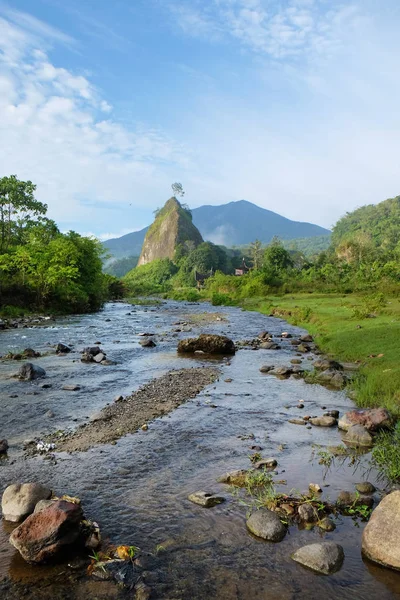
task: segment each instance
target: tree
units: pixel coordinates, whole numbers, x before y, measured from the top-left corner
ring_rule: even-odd
[[[33,223],[37,222],[41,215],[45,215],[48,206],[40,202],[35,199],[34,194],[36,187],[31,181],[19,181],[15,175],[0,178],[0,254],[8,251],[10,245],[23,242],[23,234],[25,229],[30,227]]]
[[[262,244],[260,240],[256,239],[255,241],[250,244],[249,252],[251,260],[252,261],[254,270],[259,270],[261,266],[263,253]]]
[[[176,182],[171,185],[171,186],[174,196],[179,196],[183,197],[185,194],[185,192],[181,183],[177,182]]]

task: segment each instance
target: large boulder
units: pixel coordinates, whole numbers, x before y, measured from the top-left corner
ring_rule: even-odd
[[[372,514],[369,521],[364,530],[362,538],[362,553],[371,560],[381,565],[395,569],[400,571],[400,539],[399,535],[400,525],[400,491],[394,491],[382,499],[379,505],[375,509]]]
[[[28,381],[38,379],[46,376],[45,370],[41,367],[28,362],[23,364],[22,364],[19,370],[17,375],[20,380],[24,380]]]
[[[29,516],[21,525],[14,530],[10,537],[10,542],[20,553],[24,560],[30,563],[44,563],[55,557],[66,547],[77,541],[81,533],[80,522],[84,518],[80,505],[62,500],[58,500],[42,510]]]
[[[192,353],[199,351],[209,354],[226,354],[230,355],[235,353],[235,346],[232,340],[225,336],[210,334],[202,334],[197,338],[189,338],[180,341],[178,345],[178,353]]]
[[[328,575],[337,571],[341,568],[344,558],[344,552],[341,546],[333,542],[325,542],[307,545],[296,551],[292,556],[293,560],[312,570],[322,574]]]
[[[380,429],[389,428],[392,424],[392,418],[389,412],[384,408],[375,408],[371,409],[355,409],[346,413],[340,418],[338,427],[346,431],[353,425],[361,425],[369,431],[376,431]]]
[[[267,509],[262,508],[252,513],[252,514],[246,522],[247,528],[256,536],[272,542],[279,542],[286,536],[286,528],[282,523],[277,514]]]
[[[41,500],[45,500],[49,499],[52,493],[50,489],[38,483],[26,483],[22,484],[13,484],[7,487],[3,494],[1,506],[4,520],[18,522],[22,520],[33,512],[37,503]]]
[[[340,389],[346,385],[347,381],[346,377],[340,370],[334,369],[328,369],[320,372],[316,375],[315,379],[318,383]]]

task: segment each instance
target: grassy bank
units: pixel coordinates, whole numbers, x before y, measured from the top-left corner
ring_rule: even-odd
[[[384,406],[400,417],[400,362],[399,358],[400,338],[400,300],[393,298],[385,300],[381,297],[367,299],[359,295],[309,294],[290,294],[266,299],[254,298],[240,302],[244,308],[281,317],[293,324],[303,327],[313,334],[320,350],[342,361],[357,361],[362,364],[360,371],[353,383],[353,388],[356,394],[355,401],[360,406]]]

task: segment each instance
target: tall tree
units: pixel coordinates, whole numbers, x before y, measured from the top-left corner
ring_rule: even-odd
[[[256,239],[255,241],[250,244],[249,252],[251,260],[253,264],[253,267],[256,271],[260,269],[262,264],[263,252],[262,244],[260,240]]]

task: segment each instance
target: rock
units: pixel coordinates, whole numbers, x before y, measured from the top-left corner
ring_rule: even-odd
[[[363,481],[365,482],[356,483],[355,486],[356,490],[361,494],[373,494],[376,490],[375,486],[371,483],[367,481]]]
[[[58,499],[46,508],[30,516],[18,527],[14,530],[10,537],[10,542],[20,553],[24,560],[30,563],[43,563],[53,558],[63,550],[65,546],[69,546],[78,540],[80,533],[80,522],[83,517],[82,508],[77,504]]]
[[[294,365],[298,365],[302,364],[302,360],[300,359],[293,359],[289,362]]]
[[[300,339],[301,342],[305,342],[309,343],[313,342],[313,336],[309,334],[305,334],[301,336]]]
[[[22,355],[23,358],[37,358],[41,356],[39,352],[37,352],[31,348],[27,348],[23,350]]]
[[[48,410],[45,414],[46,417],[49,418],[53,418],[55,415],[53,411],[52,410]]]
[[[370,447],[373,445],[373,438],[371,434],[364,426],[360,425],[352,425],[347,431],[343,437],[343,441],[348,444],[357,446]]]
[[[91,346],[93,347],[88,347],[84,348],[82,353],[81,356],[81,362],[96,362],[100,362],[106,358],[106,353],[98,346]],[[102,360],[97,360],[95,361],[95,356],[96,358],[99,354],[103,355],[101,359]]]
[[[286,332],[282,332],[281,337],[285,339],[289,339],[293,337],[292,336],[290,333]]]
[[[93,361],[99,364],[100,363],[106,359],[106,355],[104,353],[100,352],[95,356],[93,357]]]
[[[240,486],[240,487],[245,485],[246,480],[248,472],[247,470],[237,470],[228,472],[220,477],[216,480],[220,483],[224,483],[232,485]]]
[[[373,409],[355,409],[344,414],[339,421],[339,428],[340,428],[346,431],[353,425],[362,425],[369,431],[376,431],[381,429],[388,428],[392,425],[392,418],[388,411],[384,408],[375,408]]]
[[[366,496],[351,492],[347,491],[341,491],[339,494],[336,502],[338,506],[342,507],[353,506],[362,506],[364,505],[370,508],[374,505],[374,499],[370,496]]]
[[[149,429],[148,424],[147,425],[146,423],[142,425],[141,428],[142,431],[147,431]]]
[[[287,530],[280,520],[277,514],[267,509],[262,508],[253,513],[246,522],[247,528],[256,536],[272,542],[280,542],[285,536]]]
[[[77,384],[64,384],[61,389],[67,391],[76,391],[80,390],[80,386]]]
[[[331,386],[340,389],[345,386],[347,382],[347,378],[341,371],[333,369],[327,369],[317,374],[315,379],[318,383]]]
[[[258,338],[262,340],[270,338],[269,337],[269,333],[267,331],[263,331],[258,334]]]
[[[270,341],[266,342],[264,342],[260,344],[260,347],[261,349],[274,350],[280,349],[280,346],[274,342]]]
[[[321,493],[322,491],[322,489],[319,484],[314,483],[310,483],[309,486],[309,490],[312,492],[317,493]]]
[[[326,517],[322,519],[317,523],[318,527],[324,531],[330,532],[335,530],[336,526],[333,520],[328,517]]]
[[[263,467],[267,468],[272,469],[276,467],[278,463],[276,459],[274,458],[269,458],[265,459],[262,459],[258,461],[254,464],[254,468],[257,469],[263,468]]]
[[[258,370],[263,373],[267,373],[274,369],[276,367],[269,365],[264,365]]]
[[[46,372],[42,367],[35,365],[31,363],[24,363],[20,368],[17,375],[20,380],[29,380],[27,381],[38,379],[46,376]]]
[[[325,371],[328,370],[342,370],[342,365],[336,361],[327,359],[320,358],[313,362],[313,367],[317,370]]]
[[[337,424],[337,420],[333,417],[327,416],[322,416],[318,417],[315,417],[310,419],[309,421],[312,425],[322,427],[331,427],[336,425]]]
[[[140,570],[129,560],[116,559],[112,560],[106,560],[95,563],[92,575],[96,578],[102,580],[112,580],[119,584],[119,586],[132,590],[139,581],[140,577]]]
[[[36,505],[40,500],[45,500],[49,499],[52,493],[50,489],[38,483],[27,483],[23,484],[13,484],[7,487],[4,492],[2,498],[2,508],[3,518],[8,521],[17,522],[22,520],[33,512]]]
[[[145,339],[140,341],[140,345],[143,347],[156,347],[156,343],[151,339]]]
[[[193,493],[188,496],[188,499],[192,502],[201,506],[208,508],[215,506],[224,502],[225,498],[221,496],[215,495],[211,492],[198,491]]]
[[[342,566],[344,558],[344,552],[341,546],[333,542],[324,542],[304,546],[295,552],[292,556],[293,560],[319,573],[327,575],[338,571]]]
[[[309,503],[304,503],[298,506],[298,515],[301,521],[308,523],[310,523],[314,522],[318,519],[318,515],[316,511],[313,506]]]
[[[280,377],[288,377],[292,374],[293,370],[291,367],[288,367],[282,366],[280,367],[276,367],[268,372],[272,375],[274,375]]]
[[[142,581],[140,581],[135,587],[135,597],[134,595],[135,600],[149,600],[149,599],[151,595],[151,588],[148,586]]]
[[[288,420],[289,423],[299,425],[305,425],[306,423],[306,421],[302,419],[294,418]]]
[[[302,343],[297,346],[297,351],[302,353],[306,353],[310,351],[311,349],[309,345]]]
[[[0,455],[7,454],[8,448],[9,448],[8,441],[5,439],[1,440],[0,441]]]
[[[189,338],[180,341],[178,345],[178,353],[193,353],[196,351],[200,350],[207,354],[229,354],[227,355],[235,354],[235,346],[232,340],[225,336],[209,334],[202,334],[197,338]]]
[[[56,347],[56,353],[59,354],[69,353],[73,350],[67,345],[62,343],[58,343]]]
[[[33,514],[37,513],[48,507],[53,504],[56,500],[52,499],[47,499],[49,500],[40,500],[36,505],[34,509]]]
[[[383,498],[377,508],[373,511],[369,521],[364,530],[362,538],[362,552],[364,556],[377,563],[393,569],[400,570],[400,540],[399,536],[400,524],[400,491],[394,491]]]
[[[284,503],[279,506],[279,509],[286,513],[286,514],[291,516],[294,515],[295,511],[294,507],[290,504],[286,503]]]
[[[330,410],[325,413],[324,412],[324,416],[330,416],[336,419],[338,419],[340,414],[338,410]]]

